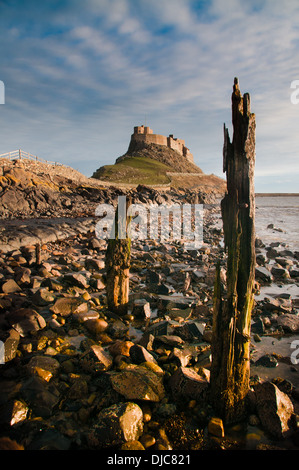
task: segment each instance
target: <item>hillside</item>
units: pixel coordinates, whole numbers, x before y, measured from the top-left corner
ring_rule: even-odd
[[[93,178],[112,183],[123,184],[143,184],[152,186],[163,185],[167,185],[174,188],[180,188],[199,189],[203,192],[215,192],[215,194],[223,194],[226,186],[224,180],[214,175],[207,175],[195,164],[182,157],[178,152],[164,146],[142,142],[131,141],[127,153],[122,156],[117,158],[114,165],[105,165],[96,170],[92,176]]]
[[[215,180],[211,177],[200,173],[196,174],[192,173],[175,173],[172,167],[157,160],[139,156],[120,159],[119,163],[111,166],[111,177],[113,181],[89,178],[70,167],[49,164],[38,161],[31,161],[23,159],[11,160],[4,158],[0,158],[0,219],[20,219],[37,218],[50,219],[62,217],[72,218],[85,217],[94,217],[96,208],[101,202],[116,205],[118,196],[129,194],[133,203],[187,203],[191,203],[195,200],[204,203],[213,202],[215,197],[222,194],[219,190],[219,178]],[[119,182],[113,173],[116,166]],[[140,180],[145,183],[139,185]]]

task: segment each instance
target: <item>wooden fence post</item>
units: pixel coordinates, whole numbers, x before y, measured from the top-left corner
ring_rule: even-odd
[[[130,200],[126,200],[125,206],[120,211],[120,206],[118,205],[115,216],[114,224],[115,234],[115,238],[108,239],[105,262],[106,264],[106,287],[108,308],[112,311],[122,316],[126,314],[127,312],[129,297],[129,278],[131,247],[131,241],[127,236],[127,229],[129,221],[127,214],[127,209],[130,204]]]
[[[223,169],[227,177],[227,192],[221,203],[225,245],[227,252],[227,289],[225,293],[220,283],[220,267],[218,266],[215,284],[214,297],[212,355],[210,393],[211,402],[215,410],[226,423],[235,422],[243,418],[246,412],[246,399],[249,388],[250,362],[250,332],[251,312],[254,298],[253,293],[255,270],[255,228],[254,224],[255,214],[254,177],[255,153],[255,115],[250,112],[250,97],[248,93],[241,95],[237,78],[235,77],[232,98],[233,142],[230,142],[228,130],[224,127]]]

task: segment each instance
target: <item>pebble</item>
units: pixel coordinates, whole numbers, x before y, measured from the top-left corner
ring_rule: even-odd
[[[130,308],[126,318],[113,317],[105,304],[104,251],[106,243],[83,231],[80,237],[73,233],[72,238],[44,243],[41,254],[43,263],[39,266],[34,265],[35,246],[18,250],[11,254],[0,253],[0,282],[1,286],[0,305],[5,325],[19,334],[12,352],[11,362],[5,365],[5,375],[1,378],[0,407],[14,400],[10,420],[18,424],[19,442],[27,448],[88,448],[89,430],[98,423],[98,415],[103,410],[111,417],[115,406],[125,401],[138,402],[145,432],[138,432],[128,441],[117,444],[120,450],[172,450],[173,444],[164,423],[172,417],[174,424],[181,410],[188,416],[198,420],[202,390],[208,388],[211,350],[212,303],[214,263],[223,253],[216,243],[221,234],[215,232],[215,246],[193,256],[180,245],[136,242],[132,248],[132,264],[137,266],[131,286]],[[257,330],[254,336],[256,342],[284,317],[287,329],[287,315],[297,318],[292,297],[256,302],[264,322],[255,321]],[[278,278],[282,285],[291,279],[283,274],[295,269],[297,264],[271,247],[261,266],[259,281],[261,286]],[[224,435],[223,425],[206,412],[203,420],[208,426],[209,433],[219,437]],[[278,360],[274,358],[263,358],[271,364]],[[252,416],[248,419],[251,425],[258,425]],[[270,272],[269,259],[272,267],[283,270]],[[177,390],[182,400],[178,401]]]

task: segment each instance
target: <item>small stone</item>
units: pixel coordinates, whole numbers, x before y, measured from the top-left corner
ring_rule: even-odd
[[[32,300],[35,305],[40,306],[45,306],[55,301],[55,297],[52,293],[51,294],[47,288],[41,288],[32,296]]]
[[[134,450],[140,451],[145,450],[145,448],[142,444],[141,442],[134,440],[136,441],[130,441],[123,444],[122,443],[121,450],[124,451],[136,451]]]
[[[150,434],[149,434],[146,433],[141,436],[140,441],[141,443],[144,447],[146,449],[152,446],[156,443],[156,441],[155,437]]]
[[[134,343],[130,341],[125,341],[117,340],[115,343],[108,347],[108,349],[111,355],[115,357],[116,356],[121,355],[125,356],[130,357],[130,350],[134,345]]]
[[[29,411],[29,407],[23,402],[19,400],[11,400],[3,406],[0,410],[0,423],[5,424],[12,426],[25,420],[26,420],[28,411]]]
[[[150,318],[151,314],[151,312],[150,303],[147,301],[143,299],[137,299],[134,301],[132,313],[136,318],[143,318],[145,319]]]
[[[224,437],[224,428],[223,423],[221,419],[216,417],[212,417],[209,422],[208,425],[208,432],[213,435],[219,437]]]
[[[277,324],[283,328],[285,332],[291,333],[295,333],[299,332],[299,316],[295,314],[286,314],[279,316],[277,319]]]
[[[100,372],[109,370],[113,364],[113,360],[109,352],[105,350],[102,346],[96,345],[92,345],[88,351],[81,356],[81,363],[84,370],[93,374],[96,374]]]
[[[278,366],[278,362],[275,356],[274,356],[270,354],[265,354],[256,361],[255,364],[257,366],[262,366],[270,368],[273,368]]]
[[[84,322],[84,326],[92,333],[96,335],[103,333],[108,328],[108,324],[105,320],[100,318],[95,318],[97,319],[89,319]]]
[[[9,279],[9,280],[5,282],[2,286],[2,292],[6,294],[19,292],[21,290],[20,286],[16,283],[14,279]]]
[[[172,395],[175,400],[184,399],[198,399],[207,388],[208,388],[209,382],[207,379],[202,377],[193,370],[186,367],[179,367],[170,379],[169,383],[171,388]]]
[[[53,313],[58,314],[63,316],[67,316],[71,314],[79,311],[83,312],[83,311],[87,312],[88,310],[88,304],[84,301],[78,298],[72,297],[62,297],[58,299],[57,299],[54,304],[50,309]]]

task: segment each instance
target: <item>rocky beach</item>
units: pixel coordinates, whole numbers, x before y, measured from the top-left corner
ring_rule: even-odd
[[[165,191],[144,187],[128,190],[108,188],[95,189],[85,188],[80,207],[77,199],[72,201],[72,218],[66,205],[53,215],[53,205],[37,206],[29,217],[11,212],[1,221],[0,286],[0,327],[5,359],[0,366],[0,400],[1,446],[27,450],[145,450],[149,452],[161,450],[180,450],[299,449],[299,432],[297,427],[299,410],[299,366],[296,360],[299,341],[298,298],[299,252],[277,243],[267,244],[256,238],[256,262],[255,303],[252,317],[251,340],[251,387],[248,403],[248,416],[246,421],[225,428],[208,403],[213,313],[213,292],[216,264],[220,261],[223,286],[226,278],[222,228],[216,196],[193,191]],[[182,241],[132,240],[129,311],[125,317],[119,317],[107,308],[105,285],[105,263],[106,241],[95,237],[96,218],[93,211],[99,202],[114,203],[118,194],[130,194],[135,202],[157,204],[174,202],[187,203],[204,202],[203,246],[197,250],[186,250]]]

